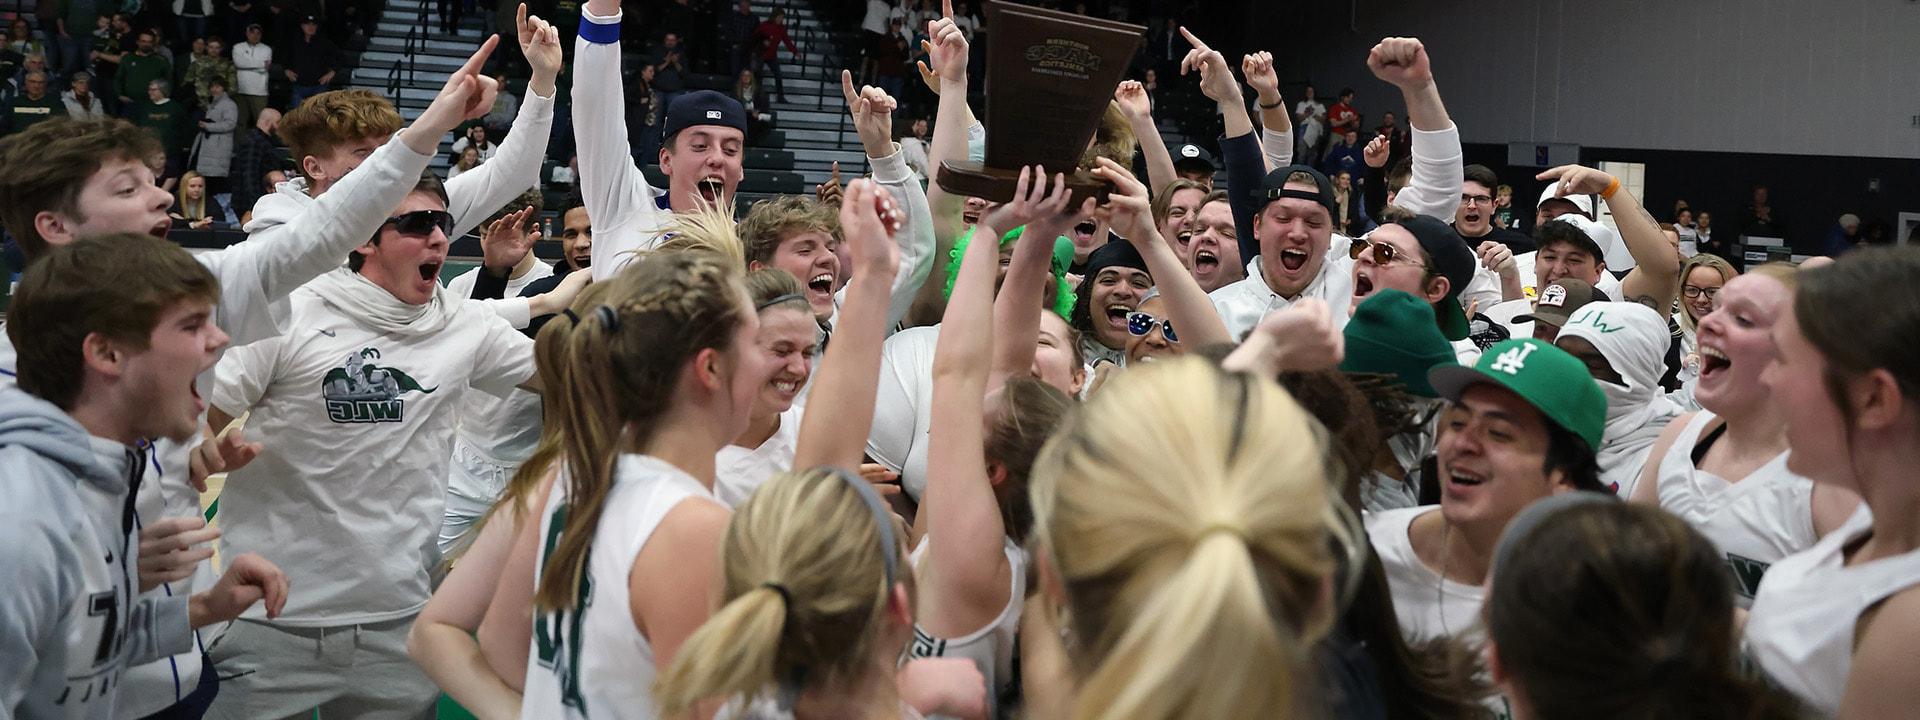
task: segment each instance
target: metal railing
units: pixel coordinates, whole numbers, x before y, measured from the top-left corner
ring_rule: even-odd
[[[399,97],[399,91],[403,85],[410,85],[416,81],[417,71],[416,54],[426,46],[425,29],[429,20],[429,8],[427,3],[423,0],[419,4],[414,25],[409,30],[405,37],[401,58],[394,61],[388,73],[387,94],[396,101]],[[401,79],[403,68],[405,78]]]

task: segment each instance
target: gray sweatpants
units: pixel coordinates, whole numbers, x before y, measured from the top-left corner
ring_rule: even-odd
[[[406,638],[414,617],[376,623],[320,628],[289,627],[245,620],[231,622],[223,635],[206,646],[221,681],[219,694],[205,717],[214,720],[257,720],[275,718],[311,718],[316,708],[320,719],[342,718],[374,720],[431,720],[440,689],[412,662],[406,652]]]

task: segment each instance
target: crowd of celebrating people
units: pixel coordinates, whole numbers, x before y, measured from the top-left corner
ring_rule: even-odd
[[[129,119],[57,117],[0,140],[0,221],[27,257],[0,342],[0,479],[11,501],[0,507],[0,718],[432,718],[443,695],[479,718],[1886,718],[1906,716],[1920,691],[1909,650],[1920,625],[1920,557],[1910,472],[1920,458],[1920,251],[1874,247],[1834,259],[1739,268],[1660,225],[1616,176],[1577,164],[1546,169],[1530,235],[1501,218],[1492,170],[1466,164],[1427,51],[1417,38],[1383,38],[1364,63],[1405,101],[1405,142],[1382,135],[1379,213],[1364,212],[1349,172],[1324,173],[1292,124],[1320,116],[1283,99],[1270,54],[1230,62],[1189,31],[1175,71],[1218,107],[1225,190],[1161,140],[1147,87],[1123,81],[1078,168],[1025,167],[1004,203],[959,195],[927,180],[928,168],[984,154],[969,99],[969,33],[948,6],[924,22],[935,119],[896,143],[897,91],[840,78],[870,174],[733,211],[752,112],[728,92],[685,91],[659,108],[661,188],[636,167],[623,83],[620,0],[588,0],[574,42],[572,120],[578,191],[558,208],[537,190],[563,57],[561,30],[521,9],[516,48],[534,72],[499,144],[470,131],[460,151],[492,157],[444,181],[427,169],[444,139],[496,111],[503,84],[481,70],[503,40],[489,36],[412,123],[372,91],[317,91],[274,119],[297,164],[253,204],[244,241],[195,255],[168,241],[175,205],[204,204],[212,182],[201,172],[171,192],[157,181],[173,149]],[[441,285],[450,239],[479,231],[482,266]],[[1106,199],[1073,201],[1071,172],[1106,183]],[[215,513],[201,511],[209,476],[225,473]],[[552,265],[530,251],[551,233],[563,251]]]

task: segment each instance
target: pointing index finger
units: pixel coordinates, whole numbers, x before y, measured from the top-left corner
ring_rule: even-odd
[[[855,90],[851,76],[850,70],[843,69],[841,78],[844,98],[850,107],[854,105],[859,97]]]
[[[482,45],[456,72],[455,76],[463,74],[477,75],[500,40],[498,35],[489,35]]]
[[[1185,27],[1181,26],[1178,30],[1184,38],[1196,49],[1205,51],[1211,49],[1205,43],[1196,37]]]

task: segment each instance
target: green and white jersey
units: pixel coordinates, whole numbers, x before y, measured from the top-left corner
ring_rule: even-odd
[[[592,539],[574,606],[564,611],[536,611],[521,713],[522,720],[651,720],[659,715],[650,691],[656,676],[654,654],[649,640],[635,627],[627,583],[637,556],[666,515],[682,502],[719,502],[711,490],[675,466],[652,456],[629,454],[620,457]],[[565,470],[554,484],[540,525],[542,544],[534,576],[536,583],[563,535],[569,508]]]
[[[1818,540],[1813,526],[1811,498],[1813,482],[1786,469],[1787,452],[1783,452],[1742,479],[1731,481],[1697,468],[1695,457],[1704,457],[1704,450],[1695,451],[1717,439],[1719,428],[1709,429],[1716,416],[1704,411],[1696,415],[1663,458],[1650,460],[1658,463],[1656,484],[1660,507],[1685,520],[1714,543],[1724,555],[1734,586],[1736,604],[1750,609],[1764,575],[1773,564],[1812,547]]]

